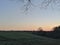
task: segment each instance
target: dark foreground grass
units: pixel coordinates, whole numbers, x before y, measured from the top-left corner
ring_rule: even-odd
[[[35,35],[31,33],[25,32],[0,32],[0,45],[60,45],[60,40],[52,39],[48,38]]]

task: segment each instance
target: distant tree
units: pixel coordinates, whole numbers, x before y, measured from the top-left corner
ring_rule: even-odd
[[[44,30],[40,27],[39,27],[37,32],[33,33],[34,34],[47,37],[56,39],[60,39],[60,26],[57,26],[53,28],[53,31],[42,31]]]
[[[42,27],[40,27],[36,30],[39,31],[43,31]]]
[[[56,26],[58,27],[54,27],[53,30],[54,31],[60,31],[60,26]]]

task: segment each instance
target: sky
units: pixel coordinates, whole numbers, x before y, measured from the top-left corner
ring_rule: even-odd
[[[32,5],[30,9],[29,10],[24,12],[24,5],[23,7],[24,3],[20,1],[3,0],[0,0],[0,30],[28,30],[28,31],[32,30],[36,30],[40,27],[41,27],[45,30],[48,31],[52,29],[54,27],[60,25],[60,8],[59,8],[55,5],[53,5],[53,9],[51,5],[47,8],[40,8],[39,3],[40,5],[41,0],[37,0],[33,1],[33,4],[36,5],[38,6],[34,6]]]

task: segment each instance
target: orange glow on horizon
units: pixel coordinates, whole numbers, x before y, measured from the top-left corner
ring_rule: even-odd
[[[39,28],[37,26],[33,26],[31,27],[0,27],[0,30],[29,30],[27,31],[32,30],[37,30]],[[51,28],[43,27],[41,28],[45,30],[47,30]]]
[[[0,30],[23,30],[21,31],[26,30],[28,31],[33,30],[38,30],[38,29],[40,26],[21,26],[23,27],[19,26],[5,26],[1,27],[0,25]],[[44,31],[48,31],[53,30],[51,29],[57,25],[53,26],[41,26],[42,28]]]

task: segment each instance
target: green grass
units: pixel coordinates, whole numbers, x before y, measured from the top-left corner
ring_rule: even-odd
[[[60,40],[52,39],[48,38],[35,35],[31,33],[25,32],[0,32],[0,45],[60,45]],[[15,39],[15,40],[14,41],[14,39]]]

